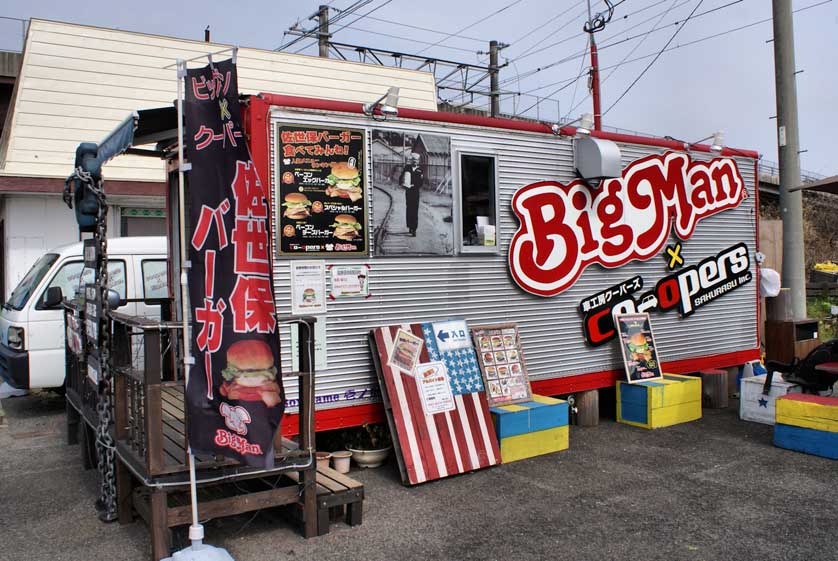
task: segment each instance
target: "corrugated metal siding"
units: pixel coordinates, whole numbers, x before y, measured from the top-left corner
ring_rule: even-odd
[[[30,24],[4,160],[3,175],[65,177],[70,174],[76,145],[84,141],[99,141],[134,110],[169,105],[176,96],[175,68],[165,68],[179,58],[186,59],[228,47],[224,45],[33,19]],[[400,87],[399,106],[429,110],[436,110],[436,88],[431,73],[276,52],[241,48],[238,55],[239,85],[241,93],[275,92],[284,94],[345,101],[370,102],[394,85]],[[164,163],[155,159],[123,156],[107,164],[105,172],[107,179],[165,181]]]
[[[366,336],[371,328],[387,324],[463,318],[472,323],[518,322],[531,379],[553,378],[621,368],[621,353],[614,343],[591,349],[584,341],[578,305],[582,299],[639,273],[644,279],[644,292],[669,273],[661,256],[609,270],[595,264],[586,269],[574,286],[554,298],[543,298],[527,294],[518,288],[508,273],[506,257],[510,239],[519,226],[509,204],[517,188],[543,179],[570,182],[573,178],[571,141],[532,133],[405,121],[372,123],[352,116],[316,115],[287,111],[274,113],[274,121],[385,128],[451,134],[453,151],[494,152],[498,155],[501,253],[494,255],[466,255],[447,257],[378,257],[367,259],[326,259],[327,264],[370,263],[370,298],[329,301],[327,324],[328,370],[317,374],[316,392],[325,407],[345,405],[350,403],[325,403],[325,397],[350,390],[377,387]],[[680,320],[675,309],[665,314],[651,313],[660,356],[667,361],[753,349],[757,346],[756,323],[757,282],[752,282],[703,307],[688,319]],[[691,239],[683,243],[683,254],[690,265],[742,240],[753,253],[755,249],[754,196],[749,196],[739,207],[701,221]],[[278,312],[290,312],[288,260],[276,260],[275,275]],[[622,143],[623,165],[662,149]],[[753,160],[743,158],[737,161],[748,192],[753,194],[755,182]],[[376,211],[369,187],[370,225]],[[283,348],[288,349],[288,332],[282,332]],[[709,159],[707,154],[692,154],[694,159]],[[296,387],[289,387],[289,397],[296,398]],[[285,353],[282,364],[290,366],[290,356]]]

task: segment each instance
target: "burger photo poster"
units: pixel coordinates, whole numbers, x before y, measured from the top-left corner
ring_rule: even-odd
[[[613,319],[617,328],[624,366],[628,383],[633,383],[663,379],[651,325],[649,313],[640,314],[616,314]]]
[[[256,171],[244,139],[234,63],[225,61],[189,71],[186,80],[185,120],[186,128],[184,144],[192,166],[188,174],[188,232],[186,240],[191,266],[187,277],[192,320],[190,353],[193,359],[185,397],[189,445],[195,454],[221,455],[249,466],[271,468],[274,464],[274,441],[285,407],[273,289],[270,244],[271,229],[268,194]]]
[[[277,248],[280,255],[338,255],[355,256],[367,254],[367,211],[365,131],[360,129],[342,128],[328,128],[315,125],[281,125],[277,125],[277,202],[276,207],[279,241]]]

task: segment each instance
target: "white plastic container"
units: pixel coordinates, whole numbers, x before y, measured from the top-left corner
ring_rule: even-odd
[[[332,464],[335,470],[344,475],[350,471],[350,461],[353,453],[349,451],[337,451],[332,453]]]
[[[740,407],[739,411],[740,419],[759,423],[775,425],[775,402],[777,398],[790,393],[800,393],[800,386],[784,381],[780,373],[775,373],[772,380],[772,384],[769,394],[762,394],[767,374],[752,376],[747,378],[742,377],[741,384]]]

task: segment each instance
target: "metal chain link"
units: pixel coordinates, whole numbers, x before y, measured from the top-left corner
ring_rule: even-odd
[[[96,447],[100,480],[100,496],[97,504],[99,511],[99,518],[106,522],[117,519],[116,506],[116,490],[114,452],[115,447],[111,432],[112,412],[112,381],[110,363],[110,334],[109,305],[107,296],[108,288],[107,219],[108,208],[102,182],[95,185],[90,180],[87,184],[96,195],[98,202],[98,212],[96,229],[94,233],[98,256],[95,283],[101,306],[101,314],[99,320],[98,340],[100,365],[98,394],[98,419]]]

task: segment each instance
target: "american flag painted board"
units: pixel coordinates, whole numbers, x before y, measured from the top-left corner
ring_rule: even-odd
[[[401,324],[374,329],[371,334],[374,345],[373,352],[391,431],[394,437],[403,484],[412,485],[501,464],[498,444],[485,396],[482,392],[467,393],[454,396],[456,408],[452,411],[430,415],[425,414],[415,379],[411,375],[387,365],[389,356],[392,352],[397,331],[402,329],[423,338],[422,324]],[[432,361],[424,344],[418,362],[425,363]]]

